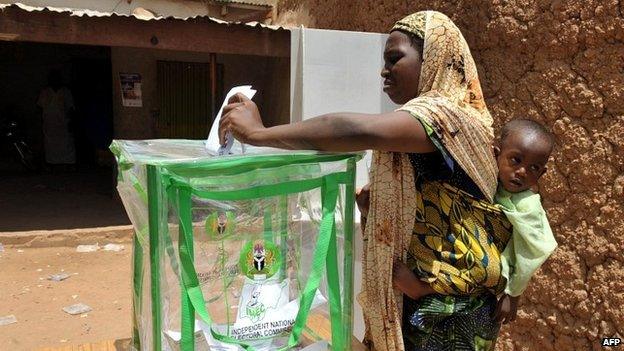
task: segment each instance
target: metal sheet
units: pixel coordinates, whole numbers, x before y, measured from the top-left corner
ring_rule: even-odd
[[[15,3],[13,4],[0,4],[0,11],[13,8],[22,10],[28,12],[49,12],[64,13],[71,16],[82,17],[130,17],[145,21],[176,20],[202,19],[214,23],[230,26],[239,26],[256,27],[273,30],[287,30],[285,27],[279,26],[268,25],[257,22],[240,23],[238,22],[228,22],[212,17],[199,15],[197,16],[184,17],[170,16],[151,16],[143,14],[130,14],[111,12],[104,12],[85,9],[78,9],[47,6],[43,7],[31,6],[19,3]]]
[[[231,4],[242,4],[247,5],[260,6],[269,8],[273,7],[270,0],[216,0],[216,3]]]

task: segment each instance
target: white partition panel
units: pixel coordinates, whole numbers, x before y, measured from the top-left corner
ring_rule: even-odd
[[[383,52],[387,34],[340,31],[300,28],[291,30],[291,121],[299,121],[332,112],[348,112],[375,113],[388,112],[397,108],[382,90],[382,80],[380,74],[383,64]],[[362,246],[361,233],[357,230],[355,245],[355,295],[360,291]],[[357,186],[361,187],[368,182],[368,168],[370,164],[370,151],[364,159],[358,163],[357,176]],[[354,332],[359,339],[363,336],[363,321],[360,307],[356,302],[354,310]],[[356,209],[356,221],[359,222],[359,213]]]

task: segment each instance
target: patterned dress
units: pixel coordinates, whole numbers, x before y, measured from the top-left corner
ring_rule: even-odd
[[[497,166],[491,148],[493,138],[492,119],[484,100],[476,66],[462,33],[446,15],[435,11],[421,11],[399,20],[392,29],[423,40],[422,63],[417,95],[397,110],[409,113],[420,121],[439,151],[436,158],[414,167],[415,155],[374,150],[371,174],[370,208],[363,240],[363,270],[362,293],[357,297],[363,309],[366,328],[365,338],[375,351],[426,350],[484,350],[492,344],[498,329],[489,317],[485,333],[479,329],[495,300],[491,293],[501,290],[500,252],[506,244],[509,226],[500,211],[491,205],[497,186]],[[403,294],[393,288],[392,275],[395,260],[406,262],[440,294],[421,299],[416,305],[408,301],[404,315]],[[429,175],[438,174],[438,178],[425,176],[424,169],[430,169]],[[445,171],[440,162],[450,169]]]
[[[448,157],[444,157],[444,149],[434,153],[409,155],[414,170],[417,195],[417,212],[413,235],[408,252],[407,264],[418,277],[429,282],[438,293],[415,301],[405,297],[403,308],[403,328],[404,346],[406,350],[488,350],[493,346],[500,328],[491,316],[496,306],[496,294],[505,288],[505,281],[500,274],[500,254],[509,238],[511,226],[502,212],[487,201],[470,177]]]

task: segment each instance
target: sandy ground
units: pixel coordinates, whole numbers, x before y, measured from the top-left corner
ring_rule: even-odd
[[[0,350],[31,350],[49,346],[65,346],[111,339],[127,338],[131,336],[131,244],[124,244],[125,249],[119,252],[103,251],[87,253],[77,253],[74,247],[32,248],[4,248],[4,252],[0,252],[0,316],[15,315],[18,323],[0,326]],[[68,315],[61,308],[77,303],[84,303],[91,307],[93,311],[80,315]],[[59,282],[46,280],[49,275],[61,272],[72,274],[69,279]]]

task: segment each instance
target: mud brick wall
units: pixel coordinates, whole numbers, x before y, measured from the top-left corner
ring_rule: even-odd
[[[560,246],[554,255],[532,280],[523,300],[516,322],[503,328],[497,350],[601,350],[600,337],[624,336],[624,1],[620,0],[471,0],[447,1],[441,0],[397,1],[351,0],[280,0],[278,23],[319,28],[378,32],[387,32],[395,21],[407,14],[420,10],[431,9],[442,11],[451,17],[464,33],[477,63],[488,105],[496,120],[497,127],[507,120],[524,116],[546,124],[556,136],[556,148],[547,173],[540,184],[546,210]]]

